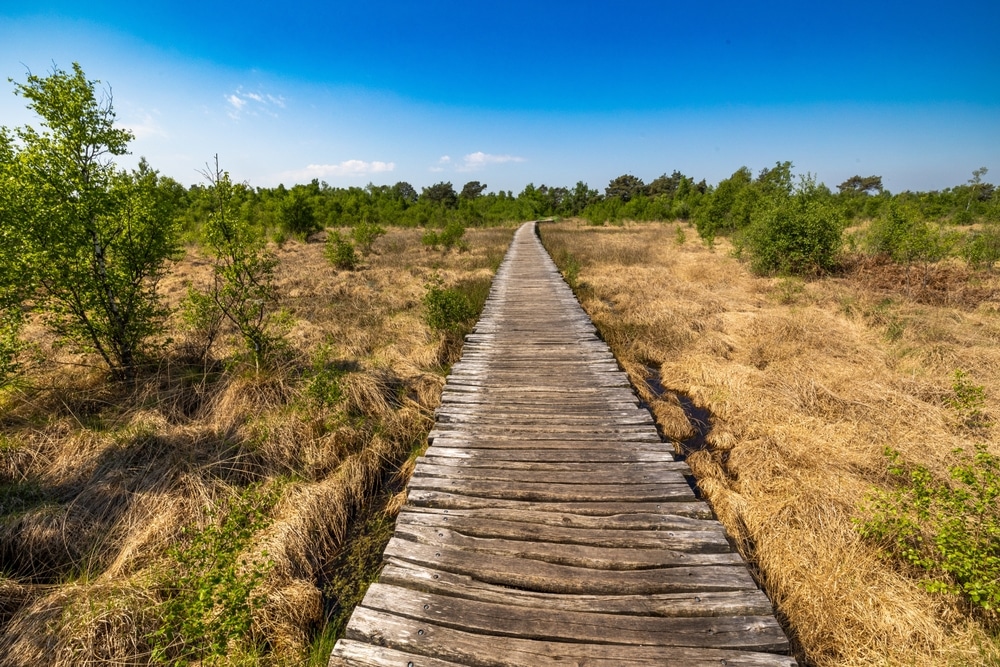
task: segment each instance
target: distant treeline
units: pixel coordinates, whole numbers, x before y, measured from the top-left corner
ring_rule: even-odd
[[[756,205],[776,192],[791,192],[796,186],[791,163],[783,162],[755,173],[745,166],[714,186],[675,171],[648,182],[627,173],[610,181],[602,192],[581,181],[571,188],[529,184],[516,196],[512,191],[486,192],[487,184],[471,180],[457,191],[451,182],[441,182],[418,190],[408,182],[341,189],[315,179],[311,183],[265,188],[236,183],[235,195],[241,215],[276,239],[305,235],[329,227],[351,227],[364,222],[383,225],[444,228],[450,222],[472,227],[526,219],[579,216],[596,225],[623,221],[692,220],[705,238],[745,228]],[[879,176],[852,176],[832,190],[822,184],[813,184],[813,195],[837,210],[844,220],[873,219],[883,214],[890,203],[901,205],[923,220],[959,224],[1000,219],[1000,196],[993,185],[982,180],[986,170],[980,168],[967,183],[939,191],[888,193]],[[176,204],[183,234],[190,241],[197,241],[202,226],[213,206],[212,186],[199,184],[186,188],[169,178],[162,179]]]

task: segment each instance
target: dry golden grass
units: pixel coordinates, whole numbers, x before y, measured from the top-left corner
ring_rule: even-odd
[[[929,305],[845,278],[830,277],[813,281],[755,277],[729,253],[725,240],[710,250],[685,226],[685,242],[677,243],[676,223],[597,228],[570,222],[542,225],[542,239],[558,261],[572,256],[580,265],[577,294],[652,408],[664,433],[675,439],[688,438],[693,430],[676,397],[683,394],[711,413],[709,448],[688,458],[705,496],[749,560],[798,647],[797,656],[804,665],[1000,665],[1000,640],[950,598],[929,594],[859,537],[852,523],[870,487],[888,484],[886,445],[943,476],[951,450],[985,439],[992,453],[1000,452],[996,430],[972,437],[946,403],[955,368],[966,369],[975,383],[986,386],[988,414],[1000,418],[1000,309],[995,302],[981,301],[977,307]],[[644,381],[651,368],[659,371],[666,394],[655,397]],[[997,294],[995,281],[984,294]]]
[[[253,615],[253,633],[267,643],[265,657],[243,658],[243,664],[303,664],[337,594],[327,587],[330,565],[342,548],[352,519],[380,496],[397,492],[415,450],[424,444],[445,377],[439,360],[454,353],[454,341],[428,329],[423,318],[424,285],[436,274],[447,284],[490,278],[508,245],[513,229],[467,230],[468,252],[436,252],[421,247],[419,230],[391,229],[357,271],[336,271],[323,256],[323,243],[289,242],[277,250],[280,305],[287,313],[286,348],[272,367],[258,373],[235,359],[236,345],[223,339],[208,364],[186,358],[179,317],[168,323],[175,342],[167,342],[160,366],[145,373],[134,387],[114,386],[89,358],[56,347],[39,326],[28,329],[38,353],[25,386],[0,398],[0,665],[148,665],[163,596],[162,582],[177,576],[168,549],[184,542],[184,527],[202,528],[214,522],[211,512],[253,484],[280,492],[266,528],[254,535],[247,557],[274,561],[260,587],[267,600]],[[207,281],[211,267],[193,249],[160,285],[171,307],[179,304],[188,283]],[[336,396],[324,401],[309,396],[310,375],[333,370],[338,384]],[[395,513],[401,505],[400,495],[388,496],[383,512]]]

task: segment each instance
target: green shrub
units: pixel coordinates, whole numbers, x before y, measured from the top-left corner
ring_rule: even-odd
[[[373,245],[377,239],[386,234],[386,230],[377,224],[370,223],[366,220],[355,226],[352,231],[352,237],[356,245],[365,256],[371,253]]]
[[[328,237],[325,246],[325,254],[328,260],[336,267],[343,270],[354,270],[358,265],[360,260],[353,244],[338,232],[332,232]]]
[[[174,562],[165,577],[166,600],[162,605],[162,626],[152,635],[153,663],[177,665],[199,660],[206,664],[222,662],[234,652],[254,653],[262,643],[252,633],[253,613],[265,601],[258,589],[271,567],[271,562],[247,559],[244,554],[254,535],[270,523],[269,513],[278,497],[277,489],[266,490],[252,485],[223,505],[216,521],[216,514],[210,514],[211,524],[202,529],[186,528],[184,541],[167,552]],[[267,553],[261,552],[260,559],[267,558]]]
[[[477,310],[466,294],[459,290],[444,288],[440,278],[435,278],[426,287],[424,302],[426,309],[426,322],[433,330],[459,332],[477,315]]]
[[[274,274],[278,262],[276,257],[268,250],[262,229],[251,225],[244,212],[237,208],[239,187],[233,184],[228,173],[221,170],[217,157],[213,167],[202,173],[210,184],[212,209],[202,229],[208,251],[213,261],[214,281],[206,296],[212,300],[226,318],[237,330],[258,369],[262,361],[283,343],[279,328],[280,312],[275,308],[277,297]]]
[[[0,390],[15,381],[19,368],[18,358],[24,346],[20,333],[22,326],[22,314],[19,308],[15,306],[0,309]]]
[[[964,426],[973,429],[986,428],[989,424],[989,420],[983,409],[985,405],[985,386],[973,384],[965,371],[958,369],[954,371],[952,388],[954,394],[945,401],[956,411]]]
[[[422,244],[434,248],[442,247],[446,250],[456,247],[460,249],[466,249],[463,239],[465,231],[465,227],[459,220],[453,220],[448,222],[442,230],[438,232],[431,230],[426,230],[421,239]]]
[[[841,212],[824,194],[811,178],[804,178],[794,195],[777,194],[757,204],[750,225],[738,240],[737,248],[748,252],[753,271],[762,274],[801,275],[829,270],[833,268],[842,240],[843,221]]]
[[[885,452],[890,462],[890,473],[899,485],[894,491],[876,490],[869,496],[864,518],[856,522],[862,536],[882,542],[891,555],[923,573],[922,586],[929,591],[959,595],[973,605],[988,611],[1000,609],[1000,458],[989,453],[983,445],[977,445],[972,456],[962,450],[955,450],[957,461],[949,468],[951,482],[936,479],[925,467],[904,465],[899,452],[889,449]]]
[[[961,255],[970,267],[976,269],[984,268],[991,269],[1000,259],[1000,225],[994,224],[988,224],[980,231],[972,232],[967,238],[961,249]]]

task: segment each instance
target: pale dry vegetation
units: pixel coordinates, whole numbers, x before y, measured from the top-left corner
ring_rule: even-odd
[[[679,442],[695,432],[679,399],[710,411],[708,447],[687,457],[699,486],[747,558],[797,646],[797,658],[809,665],[983,665],[1000,663],[997,617],[970,608],[954,597],[929,593],[918,585],[916,576],[859,535],[856,524],[871,488],[891,485],[884,448],[900,450],[904,461],[926,465],[932,473],[946,479],[950,452],[983,441],[994,455],[1000,451],[999,427],[969,430],[949,403],[955,369],[963,369],[986,393],[985,415],[1000,418],[1000,284],[987,273],[973,277],[977,298],[968,298],[969,289],[955,284],[956,298],[915,299],[907,296],[903,282],[866,284],[864,271],[812,280],[755,277],[730,254],[727,240],[707,249],[683,223],[629,225],[623,228],[588,227],[572,221],[541,226],[542,239],[573,285],[586,309],[653,410],[664,435]],[[645,382],[652,372],[659,375],[664,392],[655,384]]]
[[[94,360],[55,346],[37,323],[26,330],[37,355],[20,386],[0,395],[0,665],[146,665],[158,649],[163,663],[181,659],[212,661],[212,653],[185,652],[185,634],[165,630],[173,613],[196,618],[185,631],[221,632],[221,664],[322,664],[359,580],[371,574],[352,570],[372,560],[355,554],[348,537],[365,533],[351,526],[384,520],[398,510],[411,459],[424,446],[449,360],[454,359],[462,338],[429,330],[422,300],[428,283],[439,276],[442,285],[487,285],[511,238],[512,229],[469,229],[466,251],[436,252],[421,247],[419,230],[390,229],[356,271],[338,271],[323,257],[323,243],[288,242],[278,249],[277,287],[284,316],[284,347],[260,370],[242,357],[238,343],[222,338],[206,361],[191,353],[203,343],[173,315],[157,368],[145,368],[134,383],[112,383]],[[209,280],[209,263],[192,247],[160,285],[168,303],[176,308],[189,284]],[[246,625],[223,626],[227,591],[246,585]],[[211,599],[207,607],[195,609],[199,589]],[[381,544],[363,545],[378,558]]]

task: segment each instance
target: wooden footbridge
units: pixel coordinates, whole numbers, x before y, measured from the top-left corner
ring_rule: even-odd
[[[794,666],[788,642],[765,595],[760,592],[707,505],[694,497],[687,467],[659,437],[648,411],[641,407],[625,375],[540,244],[534,222],[521,226],[496,276],[484,313],[447,381],[428,451],[418,462],[393,536],[384,553],[385,568],[355,611],[331,658],[330,666],[429,667],[473,666],[662,665]]]

